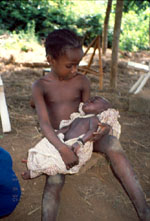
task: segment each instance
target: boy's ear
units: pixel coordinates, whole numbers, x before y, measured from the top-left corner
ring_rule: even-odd
[[[54,59],[51,55],[47,55],[47,60],[50,65],[53,65],[54,63]]]

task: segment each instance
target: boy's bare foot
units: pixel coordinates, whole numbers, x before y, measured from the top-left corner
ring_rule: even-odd
[[[21,174],[21,175],[24,180],[30,179],[31,178],[30,175],[30,171],[29,170],[24,172]]]
[[[27,159],[22,159],[21,163],[22,162],[23,163],[27,163]]]

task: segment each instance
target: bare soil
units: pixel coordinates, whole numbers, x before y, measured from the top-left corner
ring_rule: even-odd
[[[21,177],[21,172],[25,170],[25,165],[20,161],[27,156],[28,149],[36,144],[41,138],[37,117],[34,110],[30,106],[31,86],[34,81],[42,75],[43,71],[43,67],[35,67],[35,64],[30,67],[24,66],[23,63],[30,62],[30,64],[34,62],[44,62],[44,52],[42,58],[38,59],[38,54],[32,53],[26,54],[19,54],[15,57],[14,53],[12,59],[7,58],[11,55],[7,53],[7,57],[1,54],[0,61],[0,69],[4,83],[5,89],[5,93],[11,121],[12,131],[4,135],[0,125],[0,145],[10,153],[14,162],[13,167],[19,179],[21,185],[22,193],[20,202],[14,211],[9,217],[2,219],[8,221],[41,221],[41,202],[45,179],[44,175],[32,180],[24,181]],[[110,169],[109,163],[103,155],[96,165],[82,174],[76,175],[67,175],[64,187],[61,196],[61,200],[59,212],[58,221],[108,221],[112,220],[117,221],[137,221],[138,218],[133,206],[121,185]],[[137,175],[145,193],[148,203],[150,203],[150,126],[150,115],[136,113],[129,111],[129,95],[128,91],[139,76],[139,72],[127,67],[127,62],[130,60],[140,62],[147,62],[150,56],[150,52],[141,52],[134,54],[125,53],[120,55],[118,70],[117,90],[113,91],[109,90],[110,62],[110,51],[103,59],[104,81],[104,89],[100,92],[98,77],[90,74],[87,75],[91,81],[92,95],[102,95],[109,99],[120,112],[121,117],[120,122],[122,126],[122,134],[120,139],[123,147]],[[94,67],[98,69],[96,57]],[[149,88],[150,82],[148,82],[144,88]]]

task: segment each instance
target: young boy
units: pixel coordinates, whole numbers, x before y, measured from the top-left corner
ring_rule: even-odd
[[[79,163],[73,167],[67,170],[65,165],[59,153],[54,146],[50,144],[46,138],[43,138],[35,147],[30,149],[28,153],[28,157],[27,164],[28,170],[22,174],[23,179],[34,178],[44,173],[48,175],[56,175],[57,173],[62,174],[71,174],[78,173],[80,169],[90,158],[92,154],[93,148],[93,142],[90,141],[93,133],[97,131],[99,125],[99,134],[102,136],[110,132],[115,135],[119,138],[120,134],[120,125],[118,121],[119,112],[114,109],[110,108],[111,106],[108,101],[101,97],[93,97],[83,104],[83,103],[79,104],[82,109],[79,114],[79,112],[71,114],[70,120],[66,121],[61,121],[60,128],[57,132],[58,136],[69,146],[70,146],[77,155],[79,159]]]
[[[69,169],[78,164],[78,158],[74,151],[59,139],[54,129],[57,131],[61,120],[65,119],[69,119],[70,113],[77,112],[80,102],[86,102],[90,96],[90,86],[86,76],[79,74],[77,70],[79,63],[83,56],[82,46],[76,34],[69,30],[63,29],[61,30],[57,30],[49,34],[45,43],[47,59],[51,66],[51,72],[47,75],[38,80],[33,84],[32,91],[33,99],[43,134],[49,142],[53,144],[60,154],[65,164],[67,169]],[[113,170],[127,192],[139,216],[140,220],[146,221],[150,221],[150,210],[147,204],[141,187],[137,180],[132,168],[123,150],[122,149],[118,139],[114,136],[108,135],[101,136],[92,134],[94,142],[93,151],[105,154],[109,158]],[[43,195],[42,210],[42,221],[55,221],[57,216],[58,208],[60,197],[60,193],[65,181],[65,175],[59,174],[53,176],[47,176],[46,182]]]

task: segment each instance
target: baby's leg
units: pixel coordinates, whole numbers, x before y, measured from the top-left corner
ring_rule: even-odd
[[[57,174],[59,175],[51,176],[47,176],[46,182],[43,195],[42,213],[42,221],[55,221],[57,217],[58,210],[60,198],[60,193],[64,184],[65,179],[65,175],[63,175]]]
[[[101,141],[95,143],[94,148],[95,151],[105,153],[106,155],[109,159],[113,170],[121,182],[129,196],[136,209],[139,216],[141,220],[146,221],[150,221],[150,209],[147,204],[144,195],[143,191],[130,164],[126,156],[125,155],[124,151],[123,151],[119,142],[115,137],[106,135],[101,140]]]

